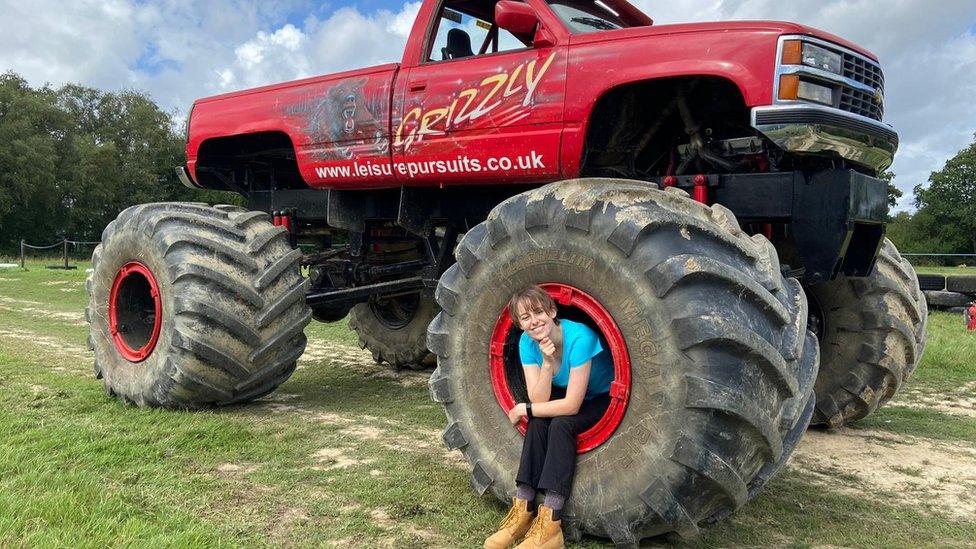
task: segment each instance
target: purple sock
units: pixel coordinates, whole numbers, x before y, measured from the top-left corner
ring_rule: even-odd
[[[530,486],[525,484],[517,484],[517,489],[516,498],[527,501],[528,503],[528,510],[534,512],[536,506],[535,502],[536,494],[536,490]]]
[[[546,493],[543,505],[553,510],[553,520],[560,520],[562,511],[566,498],[558,493],[551,491],[546,491]]]

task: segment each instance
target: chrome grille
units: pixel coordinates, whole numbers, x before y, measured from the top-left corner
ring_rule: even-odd
[[[879,121],[883,118],[883,105],[878,103],[873,95],[843,86],[842,90],[839,109]]]
[[[843,76],[875,88],[884,88],[884,77],[880,67],[867,59],[848,53],[843,53]]]
[[[873,62],[863,57],[846,52],[843,52],[843,76],[877,90],[884,91],[884,76],[880,67]],[[883,103],[877,101],[874,95],[857,89],[853,89],[847,86],[842,86],[840,105],[842,110],[877,120],[882,120],[883,114]]]

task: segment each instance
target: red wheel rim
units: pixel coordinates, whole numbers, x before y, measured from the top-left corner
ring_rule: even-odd
[[[110,292],[108,312],[109,316],[109,328],[116,348],[120,355],[130,362],[141,362],[151,354],[158,340],[161,329],[162,313],[161,298],[157,282],[152,273],[145,265],[137,261],[132,261],[122,266],[117,273]],[[123,320],[138,312],[130,309],[133,300],[140,300],[144,304],[151,304],[153,315],[151,326],[147,323],[148,337],[143,332],[136,337],[132,336]],[[137,341],[146,340],[143,344],[134,347],[133,339]]]
[[[577,307],[596,323],[610,350],[615,372],[615,377],[610,389],[611,401],[605,413],[595,426],[577,436],[577,453],[581,454],[596,448],[612,435],[621,422],[628,403],[631,384],[629,354],[622,334],[607,310],[594,298],[581,290],[566,284],[549,283],[540,285],[560,305]],[[520,329],[513,324],[506,306],[500,313],[492,331],[489,362],[490,376],[495,396],[502,410],[507,413],[516,403],[509,386],[505,371],[504,354],[506,341],[512,329]],[[527,427],[527,421],[524,417],[516,428],[524,435]]]

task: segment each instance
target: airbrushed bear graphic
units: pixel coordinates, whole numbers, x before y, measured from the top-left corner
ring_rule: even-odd
[[[389,149],[389,136],[382,122],[386,117],[386,106],[384,100],[388,94],[387,86],[382,86],[377,89],[369,90],[371,96],[367,98],[362,90],[369,80],[364,77],[344,80],[331,87],[324,95],[319,97],[314,106],[307,115],[308,134],[330,144],[316,156],[320,160],[349,160],[353,158],[352,146],[368,144],[373,144],[375,154],[386,154]]]

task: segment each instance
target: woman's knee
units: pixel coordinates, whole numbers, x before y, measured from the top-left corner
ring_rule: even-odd
[[[548,433],[550,426],[550,418],[532,418],[528,420],[526,436],[530,436],[536,434],[545,435]]]
[[[559,416],[559,417],[552,418],[549,428],[552,434],[566,435],[576,436],[577,424],[574,417],[568,416]]]

